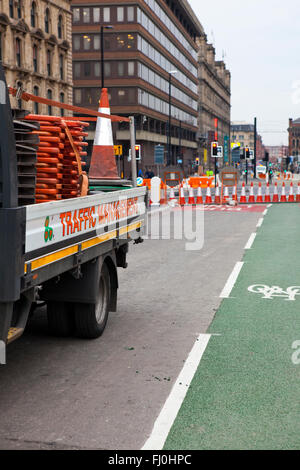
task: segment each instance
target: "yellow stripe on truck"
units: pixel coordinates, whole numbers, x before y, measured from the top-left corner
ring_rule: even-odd
[[[28,266],[32,265],[31,266],[31,271],[33,271],[72,255],[79,252],[79,244],[63,249],[40,258],[38,258],[25,264],[24,269],[24,273],[26,274],[28,270]],[[81,246],[82,251],[105,242],[113,238],[117,238],[117,230],[95,237],[82,243]],[[120,228],[118,233],[121,235],[137,229],[142,226],[142,222],[138,222],[128,226]]]

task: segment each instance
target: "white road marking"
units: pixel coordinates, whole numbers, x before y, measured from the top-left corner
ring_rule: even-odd
[[[220,298],[229,298],[232,290],[234,286],[240,272],[244,264],[244,262],[237,262],[225,285],[220,295]]]
[[[266,207],[268,208],[272,207],[272,204],[270,204]]]
[[[261,227],[262,224],[264,220],[263,218],[260,218],[256,227],[258,228]]]
[[[155,422],[153,429],[150,436],[142,448],[142,450],[162,450],[171,428],[175,420],[186,395],[193,378],[212,335],[208,334],[200,334],[193,347],[175,383],[158,417]]]
[[[267,214],[268,210],[267,208],[263,213],[263,217],[264,216]]]
[[[251,249],[256,236],[256,233],[252,233],[250,236],[250,237],[245,247],[245,251],[247,249]]]

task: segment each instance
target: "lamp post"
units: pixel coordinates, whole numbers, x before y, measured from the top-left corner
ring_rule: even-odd
[[[168,125],[167,144],[168,149],[167,154],[168,156],[167,161],[167,165],[170,165],[171,163],[171,81],[172,75],[177,73],[177,71],[175,70],[169,72],[169,114]]]
[[[106,26],[101,25],[100,31],[101,37],[101,88],[104,88],[104,29],[113,29],[113,26],[109,25],[104,25]]]

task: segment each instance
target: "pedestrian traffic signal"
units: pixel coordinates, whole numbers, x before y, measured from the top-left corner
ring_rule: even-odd
[[[211,147],[211,153],[212,157],[217,157],[218,155],[218,142],[212,142]]]

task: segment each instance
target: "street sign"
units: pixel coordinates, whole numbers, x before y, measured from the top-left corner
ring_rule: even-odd
[[[163,165],[164,163],[164,146],[162,145],[157,145],[155,146],[154,163],[157,165]]]
[[[235,147],[237,148],[232,149],[232,162],[235,163],[239,163],[240,161],[240,147]]]
[[[123,149],[122,145],[114,145],[114,150],[115,156],[122,156],[123,154]]]
[[[222,146],[218,146],[217,151],[217,158],[222,158],[223,156],[223,148]]]
[[[224,136],[224,163],[229,162],[229,138],[228,136]]]
[[[142,186],[143,184],[143,178],[142,177],[138,177],[137,180],[137,186]]]

